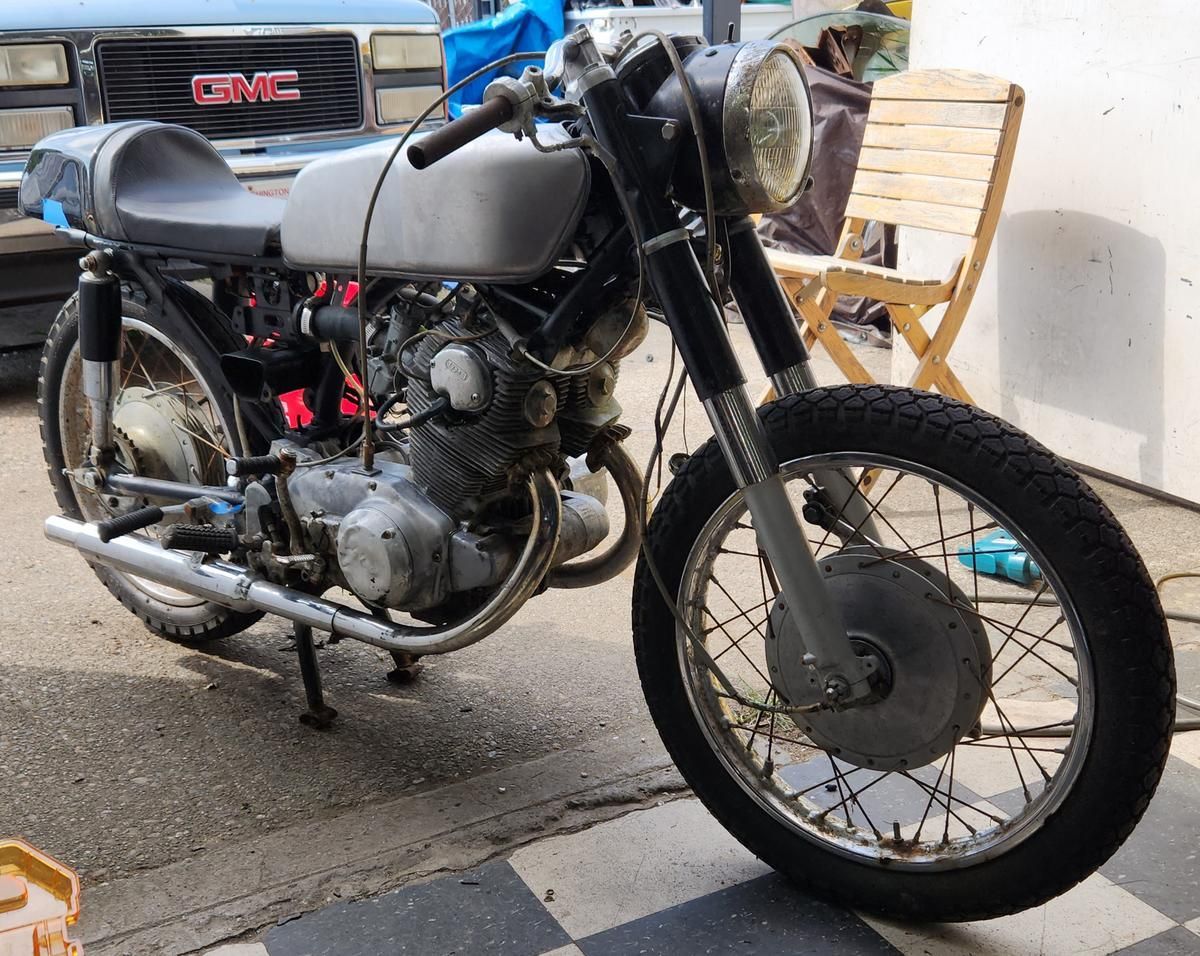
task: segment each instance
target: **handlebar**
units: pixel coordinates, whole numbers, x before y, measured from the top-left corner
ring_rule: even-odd
[[[408,147],[407,156],[412,166],[419,170],[424,169],[512,118],[514,111],[512,103],[504,96],[494,96],[481,105],[419,140]]]

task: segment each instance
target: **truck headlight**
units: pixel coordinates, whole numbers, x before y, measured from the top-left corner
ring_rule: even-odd
[[[35,44],[16,44],[0,45],[0,87],[66,85],[70,80],[65,47],[60,44],[39,43]]]
[[[440,37],[435,34],[374,34],[371,39],[373,68],[377,71],[432,69],[440,69],[442,65],[442,49]]]
[[[76,126],[72,107],[52,107],[48,108],[18,109],[0,109],[0,149],[25,149],[31,147],[44,137],[56,132]]]
[[[410,122],[422,113],[442,92],[441,86],[426,86],[389,88],[377,90],[376,96],[377,104],[377,120],[380,125],[389,125]]]

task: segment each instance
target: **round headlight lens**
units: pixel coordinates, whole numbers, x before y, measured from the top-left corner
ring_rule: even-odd
[[[807,180],[813,145],[813,115],[807,82],[798,59],[786,46],[770,41],[753,41],[743,44],[734,56],[726,77],[722,122],[724,144],[730,179],[737,195],[737,205],[740,212],[765,213],[783,210],[798,198]]]
[[[812,118],[807,88],[802,74],[794,59],[781,48],[776,48],[762,63],[754,80],[749,103],[749,139],[754,166],[760,186],[773,203],[787,205],[793,202],[803,187],[808,168],[812,144]]]

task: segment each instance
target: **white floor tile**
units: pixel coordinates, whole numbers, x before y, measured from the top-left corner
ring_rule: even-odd
[[[1200,935],[1200,917],[1183,925],[1195,934]]]
[[[546,840],[516,852],[510,861],[515,870],[573,938],[578,939],[766,873],[769,869],[735,841],[709,814],[696,799],[678,800],[573,834]]]
[[[206,951],[204,956],[269,956],[268,950],[262,943],[241,943],[239,944],[228,944],[215,949]]]
[[[584,956],[581,950],[573,944],[569,944],[564,946],[540,955],[542,956]]]
[[[1097,873],[1063,896],[1043,906],[1012,916],[977,923],[917,925],[891,923],[864,916],[866,921],[906,956],[1023,956],[1034,953],[1044,956],[1075,956],[1111,953],[1171,928],[1176,923]]]
[[[1200,769],[1200,731],[1179,733],[1174,736],[1171,749],[1171,755],[1185,761],[1195,767]],[[1186,716],[1192,716],[1185,711],[1181,712]]]

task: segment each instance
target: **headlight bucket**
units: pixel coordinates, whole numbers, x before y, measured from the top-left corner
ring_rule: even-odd
[[[701,116],[714,194],[715,213],[726,216],[773,212],[789,207],[800,195],[807,181],[813,146],[811,97],[801,63],[787,46],[771,41],[752,41],[746,43],[704,47],[689,54],[683,63]],[[703,184],[698,156],[694,146],[684,145],[680,151],[674,182],[676,199],[696,210],[704,207]],[[687,110],[677,77],[671,72],[643,110],[648,115],[673,117],[690,129]]]
[[[35,43],[31,44],[0,44],[0,88],[16,87],[63,86],[70,82],[70,77],[65,46],[57,43]]]

